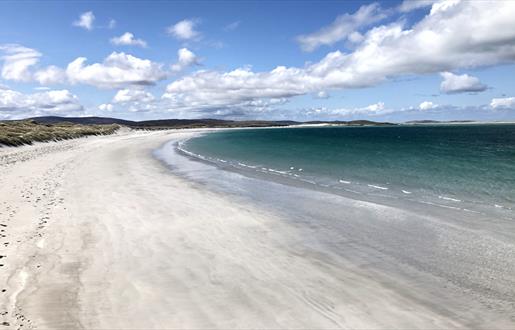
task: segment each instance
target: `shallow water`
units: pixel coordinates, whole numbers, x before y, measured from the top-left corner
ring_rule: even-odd
[[[297,180],[336,190],[343,190],[368,195],[383,195],[472,212],[486,213],[509,219],[513,218],[515,203],[515,125],[505,124],[484,125],[446,125],[379,127],[316,127],[269,129],[251,129],[222,131],[208,134],[186,141],[180,148],[192,156],[226,166]]]

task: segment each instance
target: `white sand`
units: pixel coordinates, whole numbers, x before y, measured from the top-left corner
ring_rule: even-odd
[[[152,150],[169,139],[192,134],[185,131],[169,132],[130,132],[107,137],[99,137],[0,150],[0,223],[8,227],[2,227],[1,253],[0,284],[6,291],[1,294],[0,322],[8,322],[11,328],[69,329],[218,328],[410,328],[465,328],[469,326],[454,315],[443,314],[412,292],[391,287],[364,270],[340,260],[317,259],[316,255],[298,253],[285,243],[296,237],[296,230],[273,215],[249,205],[236,204],[228,197],[208,191],[173,175],[160,163],[151,157]],[[509,324],[498,322],[490,325],[508,328]]]

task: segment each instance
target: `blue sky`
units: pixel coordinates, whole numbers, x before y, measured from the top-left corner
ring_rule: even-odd
[[[173,118],[196,118],[334,120],[364,119],[402,121],[417,119],[440,119],[515,120],[515,3],[508,1],[483,1],[435,0],[375,2],[361,1],[192,1],[127,1],[0,1],[0,119],[12,119],[42,115],[81,116],[95,115],[134,119]]]

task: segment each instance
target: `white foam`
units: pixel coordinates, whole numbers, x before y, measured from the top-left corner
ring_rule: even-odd
[[[449,197],[443,196],[438,196],[438,198],[445,200],[456,202],[461,202],[461,200]]]
[[[268,171],[279,174],[288,174],[287,172],[273,169],[268,169]]]
[[[439,204],[425,201],[420,201],[420,202],[425,204],[432,205],[444,208],[452,209],[457,210],[462,210],[461,208],[457,207],[450,206],[446,205]]]
[[[346,184],[350,184],[352,182],[343,180],[340,179],[339,182],[342,183]]]
[[[412,192],[405,190],[400,190],[405,194],[412,194]]]
[[[387,190],[390,188],[374,185],[368,184],[368,188],[369,187],[382,190]]]

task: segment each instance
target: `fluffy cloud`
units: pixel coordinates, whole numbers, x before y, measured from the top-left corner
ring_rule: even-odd
[[[79,19],[73,22],[73,25],[79,27],[83,28],[87,30],[92,30],[93,28],[93,23],[95,19],[93,12],[89,11],[88,12],[82,13],[79,18]]]
[[[476,1],[446,1],[433,4],[430,13],[410,28],[405,28],[403,22],[398,22],[373,28],[363,36],[363,40],[352,53],[347,54],[337,51],[328,54],[320,61],[300,68],[279,66],[269,72],[254,72],[249,68],[240,68],[227,72],[201,70],[177,80],[168,85],[163,97],[169,100],[173,106],[180,107],[192,106],[207,108],[218,108],[231,105],[238,105],[256,99],[282,98],[335,89],[358,88],[373,86],[397,76],[445,72],[461,68],[467,68],[515,62],[515,7],[511,2],[501,1],[484,2]]]
[[[440,90],[445,93],[450,94],[454,93],[473,92],[481,92],[486,90],[487,86],[481,83],[479,79],[475,77],[466,74],[460,75],[456,75],[450,72],[445,72],[441,73],[443,80],[440,86]]]
[[[117,45],[138,46],[143,47],[143,48],[147,47],[147,44],[145,40],[135,38],[133,34],[129,32],[127,32],[122,35],[118,37],[115,37],[110,40],[112,44]]]
[[[3,45],[0,45],[0,50],[4,55],[0,59],[3,60],[3,64],[1,74],[3,79],[18,81],[29,81],[32,79],[32,75],[30,71],[31,67],[38,63],[41,56],[41,53],[33,49],[15,44],[7,44]]]
[[[102,88],[117,88],[130,85],[151,85],[167,77],[168,73],[161,64],[127,54],[114,52],[109,55],[102,63],[86,64],[86,58],[80,57],[69,63],[65,70],[52,65],[42,69],[36,70],[31,69],[39,62],[41,55],[37,50],[14,44],[0,45],[0,52],[4,54],[0,58],[3,62],[1,73],[2,78],[6,80],[21,81],[25,82],[36,81],[43,85],[48,85],[60,83],[87,84]],[[191,59],[190,54],[183,53],[179,58],[179,62],[184,65],[191,61],[196,61],[196,57]]]
[[[191,51],[186,48],[180,48],[177,53],[178,59],[177,63],[173,64],[171,67],[172,71],[177,72],[181,71],[188,67],[199,63],[198,57]]]
[[[495,98],[491,100],[490,106],[495,109],[500,108],[515,108],[515,97],[510,97],[506,98]]]
[[[65,71],[57,67],[52,65],[44,69],[36,71],[34,74],[34,80],[38,81],[42,85],[50,85],[55,84],[62,83],[66,81],[66,75]]]
[[[283,67],[279,67],[268,73],[255,73],[246,68],[237,69],[230,72],[224,73],[213,71],[199,71],[191,75],[175,81],[168,85],[163,97],[171,101],[174,106],[183,107],[220,107],[239,104],[261,98],[278,98],[287,97],[304,94],[305,89],[298,77],[299,74],[298,69],[288,69]]]
[[[385,109],[384,103],[383,102],[379,102],[368,106],[364,108],[365,111],[370,112],[379,112]]]
[[[437,105],[432,102],[428,101],[424,101],[419,105],[419,109],[422,110],[429,110],[437,107]]]
[[[303,50],[310,52],[323,45],[332,45],[348,38],[353,42],[357,42],[361,40],[361,34],[357,31],[358,29],[372,24],[385,18],[386,16],[377,3],[363,6],[353,14],[345,14],[338,16],[334,22],[330,25],[310,34],[298,36],[297,40]]]
[[[196,25],[198,24],[198,20],[188,19],[184,20],[180,21],[174,25],[168,27],[167,32],[171,35],[178,39],[183,40],[190,40],[199,37],[199,32],[195,30]]]
[[[114,97],[112,102],[115,103],[141,102],[151,102],[154,100],[154,96],[150,93],[140,89],[123,89],[118,91]]]
[[[112,52],[102,63],[95,63],[90,65],[86,65],[87,58],[79,57],[69,64],[66,69],[66,73],[68,78],[71,83],[77,83],[86,84],[102,88],[115,88],[128,85],[153,85],[158,81],[166,78],[167,74],[162,68],[162,65],[145,59],[141,59],[134,56],[123,53]]]
[[[98,107],[98,109],[102,111],[106,111],[111,112],[113,109],[113,105],[108,103],[106,104],[100,104]]]
[[[66,114],[83,110],[77,97],[67,90],[54,90],[30,94],[25,94],[9,89],[0,89],[0,114],[3,114],[5,117],[10,118],[53,114]]]

